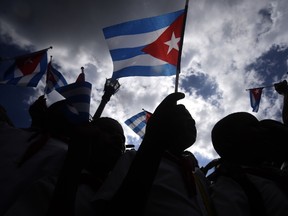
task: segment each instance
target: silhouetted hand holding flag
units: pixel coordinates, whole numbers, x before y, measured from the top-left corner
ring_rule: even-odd
[[[283,95],[284,93],[288,93],[288,85],[286,80],[284,80],[278,83],[275,83],[274,86],[275,90],[280,94]]]
[[[109,210],[113,211],[106,215],[112,215],[115,210],[120,213],[124,205],[128,203],[136,209],[137,209],[137,215],[142,215],[144,211],[149,194],[152,185],[164,152],[175,145],[181,145],[180,149],[188,143],[190,147],[195,142],[196,134],[195,121],[183,104],[177,104],[177,101],[185,97],[184,93],[177,92],[169,95],[161,102],[147,122],[146,131],[144,138],[140,146],[125,178],[120,188],[112,200],[111,207]],[[124,210],[123,212],[127,215],[135,215],[135,211]]]

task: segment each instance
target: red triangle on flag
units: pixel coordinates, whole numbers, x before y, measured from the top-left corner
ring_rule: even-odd
[[[41,60],[43,56],[46,52],[46,50],[44,51],[35,53],[35,54],[28,55],[24,57],[20,57],[15,60],[15,63],[18,68],[23,74],[23,76],[31,74],[34,72]]]
[[[147,111],[145,111],[145,115],[146,119],[145,118],[146,123],[147,123],[149,119],[152,115],[153,114]]]
[[[142,49],[142,51],[153,56],[154,57],[162,60],[165,61],[170,64],[177,66],[178,61],[179,49],[180,43],[182,39],[182,27],[184,20],[184,14],[182,14],[159,36],[156,40]]]
[[[81,72],[78,76],[75,82],[77,83],[78,82],[85,82],[85,76],[84,72]]]
[[[255,99],[255,100],[259,100],[261,96],[262,92],[262,89],[264,88],[253,88],[255,89],[251,89],[251,93],[252,93]]]

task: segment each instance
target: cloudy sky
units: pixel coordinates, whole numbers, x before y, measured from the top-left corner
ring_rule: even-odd
[[[213,149],[210,137],[210,133],[213,126],[219,119],[233,112],[242,111],[251,113],[259,119],[272,118],[281,121],[282,97],[276,93],[273,87],[264,88],[258,113],[252,112],[248,88],[268,86],[287,78],[287,57],[288,53],[287,38],[288,2],[284,0],[271,1],[267,0],[190,0],[188,10],[182,55],[182,60],[178,91],[184,92],[186,97],[178,102],[185,105],[196,121],[198,132],[197,141],[190,149],[199,159],[201,165],[218,156]],[[81,67],[85,67],[86,81],[92,83],[92,96],[90,114],[94,114],[101,100],[105,80],[112,76],[113,66],[109,51],[102,32],[102,28],[126,21],[159,15],[183,9],[185,4],[185,0],[119,0],[111,2],[102,0],[63,1],[9,0],[2,0],[0,4],[0,57],[11,57],[54,46],[48,52],[48,56],[52,55],[54,63],[63,74],[68,83],[73,83],[81,71]],[[119,91],[112,96],[102,115],[115,118],[123,125],[128,142],[137,145],[142,141],[138,137],[123,121],[145,109],[152,112],[167,95],[175,91],[175,76],[170,77],[124,77],[119,79],[121,86]],[[31,124],[28,112],[28,106],[43,93],[45,79],[38,84],[37,88],[26,88],[14,86],[0,86],[0,103],[8,109],[8,113],[17,127],[27,127]],[[3,74],[6,65],[2,62],[0,69]]]

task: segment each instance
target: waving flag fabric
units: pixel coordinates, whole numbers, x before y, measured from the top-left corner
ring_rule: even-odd
[[[251,106],[253,109],[252,111],[254,112],[258,112],[259,106],[260,104],[261,96],[263,88],[252,88],[254,89],[249,89],[250,93],[250,100]]]
[[[146,111],[143,111],[139,113],[126,120],[125,123],[128,126],[137,134],[143,139],[145,132],[146,124],[148,120],[152,114],[150,112]]]
[[[87,122],[89,120],[90,116],[90,104],[91,94],[92,84],[88,82],[84,81],[85,82],[76,82],[56,89],[56,91],[62,95],[69,102],[76,108],[83,122]]]
[[[135,20],[127,22],[104,28],[103,32],[108,45],[114,66],[112,78],[117,79],[121,77],[136,76],[168,76],[176,74],[178,59],[180,42],[182,39],[182,28],[184,20],[184,14],[185,10],[181,10],[174,12],[154,17]]]
[[[52,62],[50,61],[47,68],[46,81],[46,86],[44,92],[47,94],[51,92],[53,90],[63,86],[67,85],[67,82],[63,75],[57,70],[52,66]]]
[[[36,87],[41,79],[45,73],[47,68],[47,49],[40,51],[21,56],[15,58],[15,62],[11,65],[5,73],[3,79],[3,81],[0,81],[1,84],[6,84],[22,86],[31,87]]]

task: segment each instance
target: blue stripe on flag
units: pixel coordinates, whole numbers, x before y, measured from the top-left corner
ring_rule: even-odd
[[[146,113],[147,112],[143,111],[139,113],[126,120],[124,123],[128,126],[137,134],[142,138],[144,137],[146,126]]]
[[[146,54],[141,50],[146,46],[142,46],[138,47],[130,48],[125,48],[110,50],[111,58],[112,56],[113,61],[118,61],[134,57],[138,55],[142,55]]]
[[[75,108],[76,108],[83,120],[84,121],[88,121],[90,116],[90,106],[91,94],[92,84],[88,82],[84,81],[85,82],[77,82],[61,87],[55,90],[65,97]]]
[[[25,76],[19,77],[4,81],[0,82],[3,84],[14,85],[26,87],[36,87],[43,76],[45,72],[44,73],[40,72],[42,73],[38,73],[30,74]]]
[[[164,64],[166,65],[154,66],[133,66],[124,68],[118,71],[114,72],[112,78],[117,79],[121,77],[137,76],[137,74],[141,75],[142,76],[167,76],[174,75],[175,73],[175,66],[168,64]]]
[[[103,29],[104,35],[107,39],[117,36],[126,35],[137,34],[141,34],[147,32],[155,31],[170,25],[174,20],[184,12],[184,10],[180,10],[178,11],[158,16],[152,17],[136,20],[130,21],[107,27]]]

